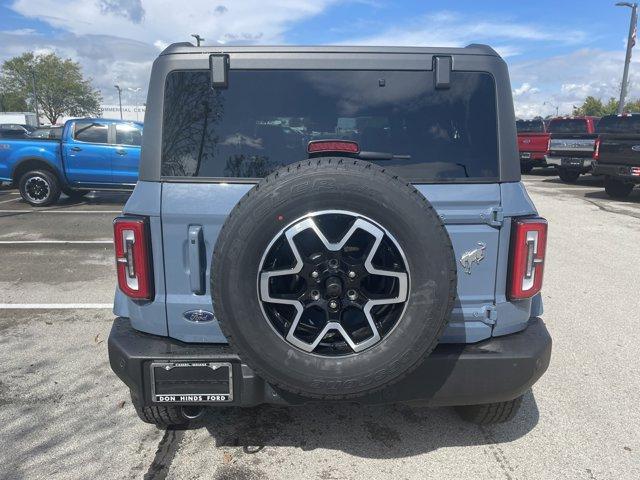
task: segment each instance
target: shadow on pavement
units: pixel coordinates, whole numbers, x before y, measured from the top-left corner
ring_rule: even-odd
[[[486,427],[481,427],[461,421],[453,409],[420,407],[404,405],[366,406],[354,404],[322,404],[299,407],[278,407],[265,405],[246,409],[235,408],[213,409],[206,413],[200,423],[215,439],[217,446],[242,447],[245,453],[256,453],[265,447],[297,447],[306,451],[317,449],[339,450],[352,455],[365,458],[385,459],[411,457],[445,447],[493,444],[513,441],[530,432],[538,423],[539,413],[533,393],[529,391],[525,396],[521,410],[512,421],[504,424]]]

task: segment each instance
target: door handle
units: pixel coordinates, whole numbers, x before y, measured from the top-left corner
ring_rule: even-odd
[[[83,150],[80,147],[76,146],[70,148],[71,151],[77,152]]]
[[[127,155],[127,152],[124,150],[116,150],[116,152],[117,154],[122,156]]]
[[[188,228],[188,244],[189,278],[191,291],[197,295],[202,295],[206,292],[205,285],[205,273],[206,269],[205,262],[205,250],[203,237],[202,226],[198,225],[190,225]]]

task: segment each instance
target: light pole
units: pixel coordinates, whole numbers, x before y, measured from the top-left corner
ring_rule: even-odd
[[[624,110],[625,100],[627,90],[628,74],[632,51],[633,46],[635,45],[637,16],[637,3],[619,2],[615,6],[623,6],[631,8],[631,17],[627,42],[626,54],[621,87],[620,98],[618,105],[617,113],[622,114]]]
[[[552,107],[553,108],[555,108],[556,112],[556,117],[558,116],[559,106],[546,101],[542,103],[544,104],[542,105],[548,105]]]
[[[139,99],[137,94],[141,91],[141,87],[134,87],[136,88],[131,87],[127,87],[127,90],[134,93],[135,102],[136,118],[136,122],[138,119],[138,106],[139,102],[138,101]]]
[[[120,117],[122,121],[123,118],[122,106],[121,97],[121,92],[122,90],[120,86],[118,85],[114,85],[118,92],[119,102]]]
[[[201,44],[201,42],[205,40],[205,39],[198,34],[191,34],[191,36],[195,38],[197,43],[198,48]]]

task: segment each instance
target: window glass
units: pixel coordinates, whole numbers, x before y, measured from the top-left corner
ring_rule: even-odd
[[[516,122],[517,132],[520,133],[544,133],[545,129],[544,126],[544,122],[541,120],[519,120]]]
[[[492,76],[485,73],[451,72],[451,88],[435,90],[432,71],[230,70],[228,89],[211,89],[209,71],[180,71],[171,73],[166,80],[163,120],[162,176],[240,177],[247,178],[263,177],[281,166],[306,159],[308,141],[324,139],[345,139],[358,142],[361,151],[383,153],[394,157],[374,162],[411,181],[449,181],[469,179],[483,180],[497,178],[498,167],[495,88]]]
[[[74,138],[79,141],[91,143],[108,143],[108,129],[107,125],[93,122],[76,122],[74,130]]]
[[[601,119],[596,130],[599,133],[625,133],[640,134],[640,115],[636,115],[620,116],[615,115],[611,116],[606,116]]]
[[[140,127],[136,125],[132,124],[116,124],[116,144],[123,145],[140,146],[142,142],[142,131]]]
[[[548,129],[550,133],[587,133],[587,124],[586,120],[582,119],[555,119],[550,121]]]

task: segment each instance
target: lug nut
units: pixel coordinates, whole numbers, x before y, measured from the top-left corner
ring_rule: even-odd
[[[348,273],[348,277],[352,279],[356,277],[356,273],[353,271],[349,271]]]
[[[319,275],[318,271],[315,271],[315,270],[311,272],[311,277],[313,278],[317,278]]]
[[[338,305],[337,301],[333,300],[329,301],[329,307],[332,309],[337,309]]]
[[[352,289],[347,291],[347,297],[352,301],[356,300],[357,296],[357,292],[354,290]]]
[[[316,301],[320,298],[320,294],[318,290],[312,290],[311,293],[311,298],[315,301]]]

